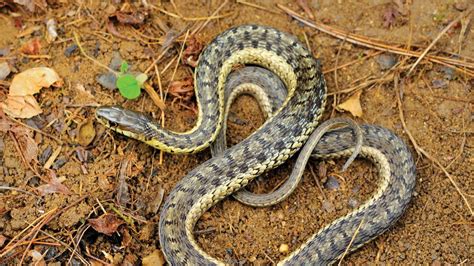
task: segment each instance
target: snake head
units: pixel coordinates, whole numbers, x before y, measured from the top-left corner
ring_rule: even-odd
[[[130,137],[138,139],[149,138],[153,136],[155,125],[150,117],[141,113],[125,109],[120,107],[114,106],[104,106],[96,109],[96,116],[97,120],[105,126],[113,130]]]

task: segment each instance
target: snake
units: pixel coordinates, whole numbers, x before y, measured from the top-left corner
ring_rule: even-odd
[[[208,255],[198,244],[193,234],[194,225],[206,211],[223,199],[241,189],[258,176],[282,164],[302,148],[320,123],[327,97],[327,89],[320,63],[304,45],[294,36],[271,27],[259,25],[242,25],[225,30],[212,40],[201,53],[194,74],[195,94],[198,107],[198,118],[193,128],[185,132],[174,132],[161,127],[159,123],[145,114],[114,106],[104,106],[96,109],[96,118],[107,127],[117,132],[140,141],[169,153],[192,153],[202,151],[215,141],[222,127],[225,115],[224,88],[228,76],[237,65],[256,65],[268,69],[280,78],[287,89],[287,95],[279,108],[263,124],[259,129],[239,143],[227,149],[193,169],[175,185],[163,204],[158,225],[161,249],[169,265],[224,265],[228,263]],[[363,141],[359,156],[368,159],[376,166],[380,180],[377,190],[367,201],[354,210],[323,227],[281,261],[278,265],[302,265],[306,264],[325,265],[336,262],[348,252],[352,252],[388,230],[406,212],[415,189],[416,171],[413,156],[404,141],[390,130],[376,125],[361,125]],[[324,159],[329,158],[347,157],[353,154],[357,135],[349,128],[345,127],[327,132],[314,145],[313,156]]]

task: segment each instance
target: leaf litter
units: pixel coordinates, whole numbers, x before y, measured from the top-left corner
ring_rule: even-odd
[[[110,236],[111,235],[115,233],[118,229],[120,225],[124,224],[124,221],[119,219],[116,215],[109,213],[103,215],[98,218],[93,219],[89,219],[87,220],[90,225],[91,225],[93,229],[100,233],[102,233]]]

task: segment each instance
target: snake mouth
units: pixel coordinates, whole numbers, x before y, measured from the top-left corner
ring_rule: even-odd
[[[147,116],[141,113],[136,112],[119,107],[115,106],[104,106],[96,109],[96,112],[95,112],[97,120],[105,126],[119,132],[129,135],[144,136],[148,135],[150,131],[150,127],[151,119]]]

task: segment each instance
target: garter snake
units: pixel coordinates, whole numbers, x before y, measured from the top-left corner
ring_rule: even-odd
[[[193,235],[194,225],[204,212],[221,200],[246,185],[257,176],[281,164],[300,149],[316,127],[322,114],[326,99],[326,87],[319,63],[295,37],[266,26],[244,25],[227,30],[215,38],[202,52],[195,73],[195,92],[199,108],[197,124],[188,132],[178,133],[164,129],[145,115],[117,107],[102,107],[97,109],[96,116],[105,125],[120,133],[139,140],[159,149],[172,153],[197,152],[209,146],[216,138],[221,128],[224,115],[224,84],[233,67],[238,64],[251,64],[265,67],[278,75],[288,89],[288,94],[281,106],[259,129],[243,141],[197,167],[188,173],[169,194],[160,214],[159,233],[161,248],[170,265],[204,265],[224,263],[206,254],[198,245]],[[364,124],[362,128],[364,139],[360,155],[373,161],[377,167],[381,180],[379,188],[371,198],[357,209],[324,227],[279,264],[328,264],[338,259],[350,245],[349,252],[356,249],[385,231],[403,214],[411,198],[415,183],[415,169],[413,159],[405,143],[388,129]],[[327,133],[317,144],[315,151],[317,157],[330,157],[347,156],[352,153],[355,136],[351,130],[344,128]]]

